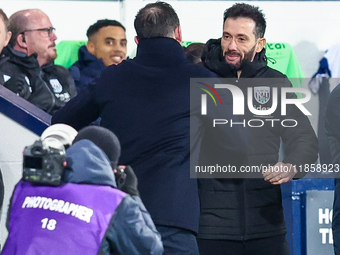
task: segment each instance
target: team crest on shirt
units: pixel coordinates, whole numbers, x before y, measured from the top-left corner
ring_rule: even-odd
[[[62,92],[63,88],[59,81],[57,80],[59,79],[50,79],[50,81],[49,81],[53,89],[54,93],[58,93]]]
[[[258,103],[263,104],[267,103],[270,99],[270,87],[266,86],[257,86],[259,87],[254,87],[254,95],[255,99]]]

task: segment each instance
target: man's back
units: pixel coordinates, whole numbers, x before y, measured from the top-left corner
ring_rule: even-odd
[[[191,107],[190,78],[211,78],[216,76],[208,70],[198,66],[186,59],[184,51],[181,45],[182,39],[178,16],[169,4],[163,2],[149,3],[137,13],[134,23],[137,35],[135,39],[138,45],[137,56],[132,60],[123,61],[120,65],[107,67],[102,74],[96,85],[90,86],[53,116],[52,123],[60,122],[67,123],[78,129],[101,117],[101,125],[115,132],[120,140],[122,148],[120,164],[129,164],[133,167],[138,178],[141,197],[151,215],[162,238],[165,254],[199,254],[195,234],[198,230],[199,212],[199,205],[197,180],[190,177],[190,166],[197,163],[201,140],[204,120],[208,118],[212,122],[211,116],[201,114],[201,90],[196,88],[193,93],[197,96],[195,107]],[[246,146],[241,137],[239,128],[232,129],[224,128],[224,135],[219,139],[226,143],[225,149],[240,156]],[[226,104],[215,109],[225,117],[231,117],[231,108],[226,93],[222,91]]]
[[[95,86],[94,99],[95,104],[88,108],[87,115],[78,114],[78,119],[68,115],[68,106],[53,117],[53,122],[65,121],[78,128],[84,118],[95,118],[100,110],[101,125],[114,131],[121,142],[122,152],[120,163],[130,165],[134,168],[139,181],[139,187],[142,199],[153,218],[155,224],[176,226],[197,232],[199,209],[197,186],[197,179],[191,179],[189,170],[190,142],[190,78],[199,77],[215,77],[209,71],[193,64],[185,58],[184,52],[180,44],[171,38],[153,38],[140,41],[137,56],[133,60],[123,61],[119,66],[111,66],[106,69],[98,82]],[[79,103],[81,104],[84,100],[78,99]]]

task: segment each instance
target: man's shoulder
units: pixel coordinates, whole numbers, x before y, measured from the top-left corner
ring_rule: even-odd
[[[70,71],[66,68],[60,65],[50,64],[51,65],[44,66],[42,67],[42,71],[45,73],[49,74],[53,74],[55,76],[60,77],[67,76],[71,76],[71,75]]]
[[[0,66],[7,62],[9,59],[9,57],[3,54],[1,55],[0,56]]]
[[[184,64],[177,66],[178,70],[182,70],[185,74],[191,78],[214,78],[218,77],[216,74],[202,65],[194,64],[189,61],[187,62],[182,63]]]
[[[12,68],[19,69],[19,64],[12,60],[11,57],[12,56],[4,55],[5,54],[1,55],[0,60],[0,71],[5,70],[6,70],[7,67]]]
[[[266,66],[263,73],[260,75],[264,78],[287,78],[287,76],[281,72],[268,66]]]
[[[8,56],[2,55],[0,58],[0,72],[3,73],[7,71],[9,71],[13,69],[14,67],[14,70],[19,69],[18,65],[17,65],[14,63],[10,61],[10,57]]]
[[[154,70],[156,71],[155,75],[159,74],[159,70],[163,67],[151,66],[146,64],[142,61],[134,59],[123,60],[119,65],[112,65],[105,68],[102,73],[101,77],[112,79],[122,79],[128,76],[130,77],[132,72],[139,75],[146,70],[150,71]],[[185,76],[182,77],[199,78],[214,78],[218,77],[216,74],[202,65],[192,63],[190,60],[186,59],[184,61],[180,59],[175,67],[174,65],[171,69],[164,67],[163,72],[175,73],[179,72]]]
[[[57,65],[53,64],[53,68],[57,71],[62,72],[69,72],[68,69],[63,66],[59,65]]]
[[[81,65],[79,61],[78,59],[78,61],[71,65],[69,68],[70,71],[75,69],[79,69]]]
[[[10,58],[7,56],[2,55],[0,59],[0,80],[1,84],[2,84],[8,80],[13,76],[19,75],[22,74],[27,75],[27,71],[26,73],[25,70],[23,70],[22,66],[10,61]]]
[[[331,101],[335,101],[337,102],[340,98],[340,84],[338,84],[333,90],[330,94],[329,99],[327,100]]]
[[[73,76],[74,80],[79,81],[80,79],[81,74],[80,69],[80,64],[78,60],[76,63],[75,63],[70,67],[68,69],[72,76]]]

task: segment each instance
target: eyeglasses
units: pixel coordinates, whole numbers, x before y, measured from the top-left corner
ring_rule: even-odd
[[[48,28],[44,28],[36,29],[26,30],[20,33],[21,34],[23,34],[27,32],[36,31],[43,32],[42,35],[44,35],[46,37],[50,37],[52,32],[53,32],[54,34],[56,29],[53,27],[46,27]]]

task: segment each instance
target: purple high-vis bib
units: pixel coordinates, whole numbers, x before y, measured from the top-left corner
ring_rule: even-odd
[[[116,209],[126,194],[116,189],[106,186],[67,183],[57,187],[41,186],[33,186],[31,183],[20,181],[16,187],[13,195],[10,219],[10,232],[2,253],[4,255],[74,255],[97,254],[110,221]]]

